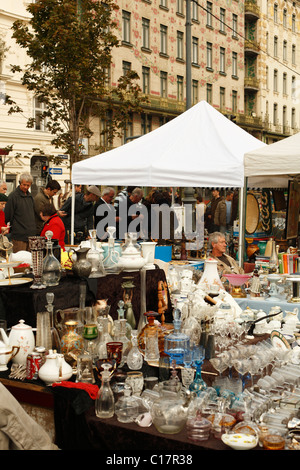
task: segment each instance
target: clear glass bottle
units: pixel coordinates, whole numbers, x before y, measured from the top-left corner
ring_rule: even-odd
[[[96,351],[95,355],[100,359],[105,359],[107,358],[107,354],[106,343],[111,342],[112,338],[108,331],[108,326],[109,322],[107,317],[98,317],[97,319],[98,337],[98,343],[96,347]]]
[[[182,364],[183,362],[184,351],[190,348],[190,337],[181,331],[181,313],[179,309],[175,309],[173,314],[174,322],[173,320],[174,328],[174,332],[166,336],[164,342],[164,352],[170,356],[171,360],[175,360],[177,364]]]
[[[111,374],[109,370],[110,366],[109,364],[103,364],[102,366],[104,369],[101,374],[102,378],[102,382],[97,397],[95,401],[95,413],[98,418],[110,418],[114,416],[115,407],[114,396],[110,384],[110,376]]]
[[[96,278],[103,277],[106,275],[103,262],[103,251],[102,247],[101,250],[97,249],[97,245],[96,230],[90,230],[89,232],[91,239],[90,237],[90,242],[91,248],[88,253],[86,257],[91,264],[92,266],[91,272],[89,276],[91,278]]]
[[[138,370],[142,368],[143,364],[143,356],[139,350],[138,347],[138,340],[137,342],[138,331],[136,330],[132,330],[131,333],[131,342],[132,346],[127,356],[127,364],[129,369],[134,370]]]
[[[130,385],[124,384],[124,395],[120,397],[116,403],[115,408],[115,412],[117,416],[117,420],[124,423],[133,422],[139,413],[139,406],[136,397],[132,396],[132,391]]]
[[[126,323],[127,323],[126,319],[122,319],[118,320],[115,320],[114,325],[114,332],[115,330],[114,339],[116,341],[118,341],[123,343],[122,352],[122,365],[126,364],[128,354],[130,349],[131,349],[131,343],[126,334]]]
[[[43,268],[42,281],[46,287],[50,287],[58,285],[61,277],[61,264],[53,254],[53,243],[51,240],[53,236],[53,232],[48,230],[45,234],[46,238],[46,243],[47,253],[43,261]]]

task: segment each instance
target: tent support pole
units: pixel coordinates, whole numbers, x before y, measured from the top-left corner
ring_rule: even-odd
[[[239,230],[238,253],[238,263],[240,267],[243,267],[245,247],[245,229],[246,207],[246,200],[248,180],[247,178],[244,178],[244,187],[240,188],[239,203]]]
[[[74,228],[75,210],[75,186],[76,185],[72,184],[72,191],[71,208],[71,245],[74,245]]]
[[[191,0],[186,0],[186,110],[190,109],[192,105],[191,94],[191,87],[192,81],[191,77],[192,73],[191,58],[191,30],[192,26],[191,17]]]

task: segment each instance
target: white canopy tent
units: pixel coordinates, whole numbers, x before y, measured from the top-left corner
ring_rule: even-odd
[[[244,154],[261,147],[263,143],[242,129],[219,112],[205,101],[202,101],[169,122],[153,131],[117,148],[74,164],[72,168],[72,184],[84,184],[132,186],[189,187],[227,187],[242,188],[244,183]]]
[[[74,184],[115,186],[180,187],[223,187],[242,188],[244,184],[244,154],[266,145],[231,121],[205,101],[201,101],[185,112],[159,128],[124,145],[104,153],[76,163],[72,166],[72,181],[73,185],[72,212],[73,217],[71,231],[73,244],[74,220]],[[240,212],[244,209],[240,205]]]
[[[300,174],[300,133],[296,134],[269,145],[245,153],[244,162],[244,172],[245,176],[248,180],[249,186],[268,187],[281,187],[286,188],[288,185],[288,180]]]

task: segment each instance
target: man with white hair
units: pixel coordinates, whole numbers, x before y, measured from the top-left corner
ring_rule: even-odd
[[[4,181],[0,181],[0,193],[5,194],[6,194],[7,190],[7,183]]]
[[[226,248],[227,246],[224,234],[217,231],[210,234],[209,239],[209,243],[211,247],[211,256],[217,260],[218,264],[217,266],[219,274],[221,278],[226,274],[230,274],[232,273],[239,274],[243,274],[244,271],[233,258],[226,253]]]
[[[28,237],[36,235],[36,227],[34,207],[34,200],[29,190],[32,184],[33,178],[29,173],[24,173],[20,175],[19,182],[19,186],[8,196],[8,200],[5,207],[5,220],[6,224],[10,223],[10,234],[13,245],[13,252],[23,251],[21,250],[29,251],[28,242]]]

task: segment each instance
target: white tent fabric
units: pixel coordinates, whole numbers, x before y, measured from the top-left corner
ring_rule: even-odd
[[[244,163],[245,178],[248,178],[248,186],[265,187],[287,187],[289,178],[290,179],[296,175],[300,175],[300,133],[296,134],[274,143],[250,152],[245,152]]]
[[[241,188],[244,184],[244,154],[265,145],[224,116],[205,101],[201,101],[171,121],[153,131],[117,148],[74,164],[72,168],[72,184],[133,186],[196,187],[230,187]]]

